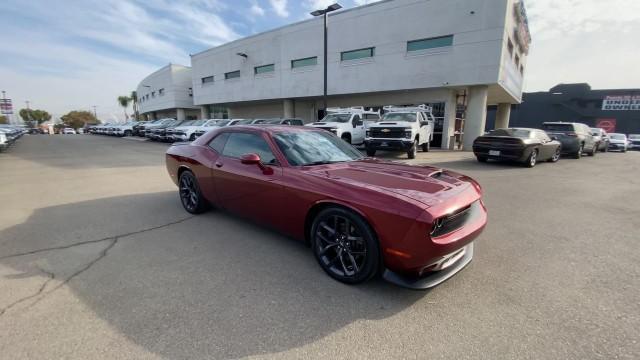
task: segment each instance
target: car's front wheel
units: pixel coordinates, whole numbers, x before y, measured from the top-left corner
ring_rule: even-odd
[[[315,256],[322,269],[334,279],[349,284],[355,284],[363,282],[372,278],[379,272],[380,264],[380,255],[378,241],[372,229],[362,217],[351,211],[338,207],[330,207],[321,211],[314,220],[311,230],[311,245]]]
[[[582,156],[584,149],[584,145],[580,145],[579,149],[578,149],[577,153],[574,153],[573,156],[576,159],[580,159]]]
[[[415,159],[415,158],[417,154],[418,141],[416,138],[413,143],[411,147],[407,152],[408,158],[411,159]]]
[[[534,149],[526,160],[525,165],[530,168],[533,168],[537,163],[538,150],[536,149]]]
[[[561,156],[561,149],[562,148],[558,147],[555,152],[553,156],[549,159],[549,161],[554,163],[558,161],[560,161],[559,160]]]
[[[186,170],[180,175],[179,182],[179,193],[182,204],[186,211],[193,214],[200,214],[207,210],[209,204],[203,196],[198,185],[197,179],[191,171]]]
[[[426,142],[421,145],[423,153],[424,152],[429,152],[430,150],[430,143],[428,142]]]

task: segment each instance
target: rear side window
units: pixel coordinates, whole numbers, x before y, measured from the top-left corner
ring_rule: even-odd
[[[243,155],[251,153],[254,153],[259,155],[263,163],[268,164],[276,164],[277,161],[273,153],[267,143],[262,136],[256,134],[248,133],[235,132],[230,134],[222,152],[223,155],[234,158],[239,158]]]
[[[543,129],[547,131],[556,132],[575,132],[573,124],[543,124]]]
[[[221,154],[225,144],[229,136],[229,133],[222,133],[214,138],[209,144],[209,146],[217,152]]]

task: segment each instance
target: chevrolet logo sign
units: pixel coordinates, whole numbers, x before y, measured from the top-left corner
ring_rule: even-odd
[[[391,131],[390,129],[382,129],[381,132],[383,133],[387,133]]]

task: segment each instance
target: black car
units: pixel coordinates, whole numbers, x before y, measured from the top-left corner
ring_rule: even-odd
[[[580,123],[558,122],[545,122],[542,127],[550,136],[555,138],[562,143],[562,154],[569,155],[579,160],[584,152],[591,156],[595,156],[598,150],[599,144],[594,137],[589,126]]]
[[[492,130],[487,134],[479,137],[474,141],[473,148],[474,153],[479,162],[486,162],[490,159],[497,160],[503,160],[519,162],[528,167],[534,167],[538,161],[544,161],[557,162],[561,154],[561,142],[550,138],[545,131],[536,129],[522,128],[507,128]]]

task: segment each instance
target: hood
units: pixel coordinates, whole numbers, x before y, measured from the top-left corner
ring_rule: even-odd
[[[346,124],[348,123],[334,122],[315,122],[308,125],[309,126],[318,126],[322,127],[327,126],[337,126],[342,124]]]
[[[610,143],[620,144],[624,144],[628,141],[627,140],[619,139],[615,139],[611,138],[609,139]]]
[[[460,174],[439,168],[427,166],[411,166],[403,164],[376,160],[363,160],[351,162],[309,167],[308,174],[353,186],[391,193],[415,200],[429,207],[445,204],[452,198],[463,200],[470,203],[480,198],[479,187],[472,179]]]

